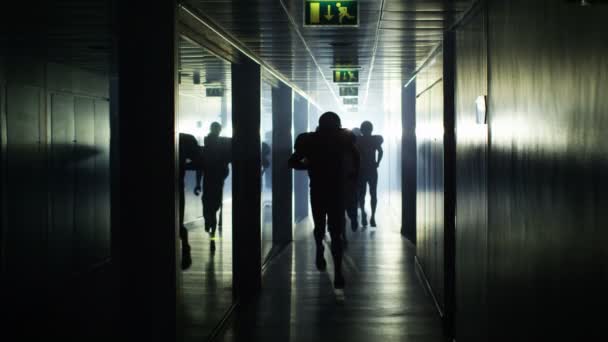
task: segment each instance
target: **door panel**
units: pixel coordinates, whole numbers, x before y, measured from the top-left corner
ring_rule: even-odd
[[[2,281],[13,281],[21,284],[25,281],[34,281],[42,278],[42,272],[44,261],[46,233],[46,210],[44,205],[46,201],[46,192],[44,188],[45,170],[41,152],[40,139],[40,110],[41,90],[35,87],[17,86],[7,86],[7,108],[7,156],[6,193],[7,197],[6,210],[6,249],[5,253],[7,277]]]
[[[96,152],[95,159],[94,188],[95,198],[95,231],[94,238],[95,244],[94,249],[96,253],[95,257],[97,261],[110,257],[110,127],[109,102],[104,100],[95,100],[95,114],[94,123],[95,129],[94,140],[94,144]]]
[[[58,272],[68,272],[72,271],[73,253],[72,243],[74,238],[74,165],[73,161],[74,121],[74,99],[71,95],[52,94],[50,111],[51,125],[51,158],[50,162],[51,168],[50,176],[51,198],[51,228],[49,232],[49,259],[51,263],[51,270]]]
[[[74,102],[75,114],[76,141],[75,150],[76,181],[75,188],[76,205],[75,208],[75,232],[76,236],[75,245],[79,269],[86,267],[93,262],[94,256],[93,247],[95,223],[95,197],[94,176],[96,148],[95,150],[94,101],[91,99],[77,97]]]

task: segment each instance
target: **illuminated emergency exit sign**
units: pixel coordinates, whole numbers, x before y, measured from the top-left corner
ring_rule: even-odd
[[[333,79],[335,83],[358,83],[359,81],[359,71],[357,70],[343,70],[337,69],[333,71]]]
[[[206,96],[209,97],[223,97],[223,89],[221,88],[206,88]]]
[[[358,1],[354,0],[338,1],[312,0],[304,0],[304,26],[336,26],[341,27],[358,26],[359,21],[358,14]]]
[[[358,98],[344,98],[343,100],[343,104],[346,105],[358,105]]]
[[[358,87],[341,87],[340,86],[339,91],[340,96],[358,96]]]

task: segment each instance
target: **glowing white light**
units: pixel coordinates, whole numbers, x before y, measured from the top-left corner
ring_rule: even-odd
[[[387,127],[387,131],[388,135],[391,139],[401,139],[402,137],[402,128],[400,124],[395,124],[393,123]]]
[[[430,140],[435,140],[442,139],[444,135],[444,130],[443,126],[435,124],[429,125],[418,125],[415,130],[415,134],[417,139]]]
[[[487,125],[483,124],[477,124],[473,122],[467,123],[459,123],[456,129],[457,139],[458,137],[463,139],[476,141],[480,140],[484,140],[487,136]]]

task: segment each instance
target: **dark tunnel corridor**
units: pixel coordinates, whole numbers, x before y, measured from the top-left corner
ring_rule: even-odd
[[[7,0],[0,7],[0,244],[0,339],[8,341],[34,340],[273,341],[365,341],[466,342],[602,340],[608,278],[607,188],[608,68],[608,2],[600,0],[570,1],[478,0],[166,0],[144,3],[127,0],[53,0],[23,3]]]

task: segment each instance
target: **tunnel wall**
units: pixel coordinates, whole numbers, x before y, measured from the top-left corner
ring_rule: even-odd
[[[4,58],[1,63],[0,83],[2,111],[2,199],[2,281],[8,289],[33,292],[33,297],[38,298],[48,295],[47,300],[61,302],[63,296],[78,279],[108,261],[110,256],[110,161],[109,82],[107,77],[64,65],[20,58]],[[11,291],[2,294],[15,294]]]
[[[487,95],[487,44],[485,11],[477,9],[464,21],[456,31],[456,63],[455,80],[456,139],[457,143],[456,156],[457,207],[456,214],[456,277],[455,281],[456,301],[455,323],[458,340],[469,341],[487,341],[487,268],[488,214],[487,172],[488,134],[487,125],[483,122],[477,122],[476,101],[479,96]]]
[[[531,2],[518,0],[509,2],[493,1],[489,3],[490,130],[491,134],[489,218],[489,266],[490,306],[493,312],[490,326],[493,340],[507,340],[524,333],[541,336],[559,325],[561,331],[553,334],[561,336],[590,336],[600,328],[599,319],[588,306],[590,302],[605,303],[605,288],[608,275],[608,238],[606,209],[607,199],[606,131],[608,127],[608,47],[605,22],[608,12],[606,4],[582,8],[576,3],[544,1]]]
[[[420,71],[416,78],[416,143],[417,149],[416,178],[417,184],[416,207],[416,231],[417,259],[441,309],[445,309],[444,294],[444,176],[444,151],[443,124],[444,104],[442,54],[440,49],[427,66]]]
[[[606,304],[605,286],[608,275],[608,240],[606,207],[607,173],[605,132],[608,127],[608,52],[605,24],[608,8],[603,2],[582,8],[579,2],[529,1],[496,1],[487,1],[487,33],[482,14],[474,16],[457,30],[456,106],[457,110],[457,192],[456,341],[500,341],[571,340],[600,335],[602,315],[596,313],[594,308]],[[488,98],[488,127],[473,124],[475,96],[483,95],[486,82]]]

